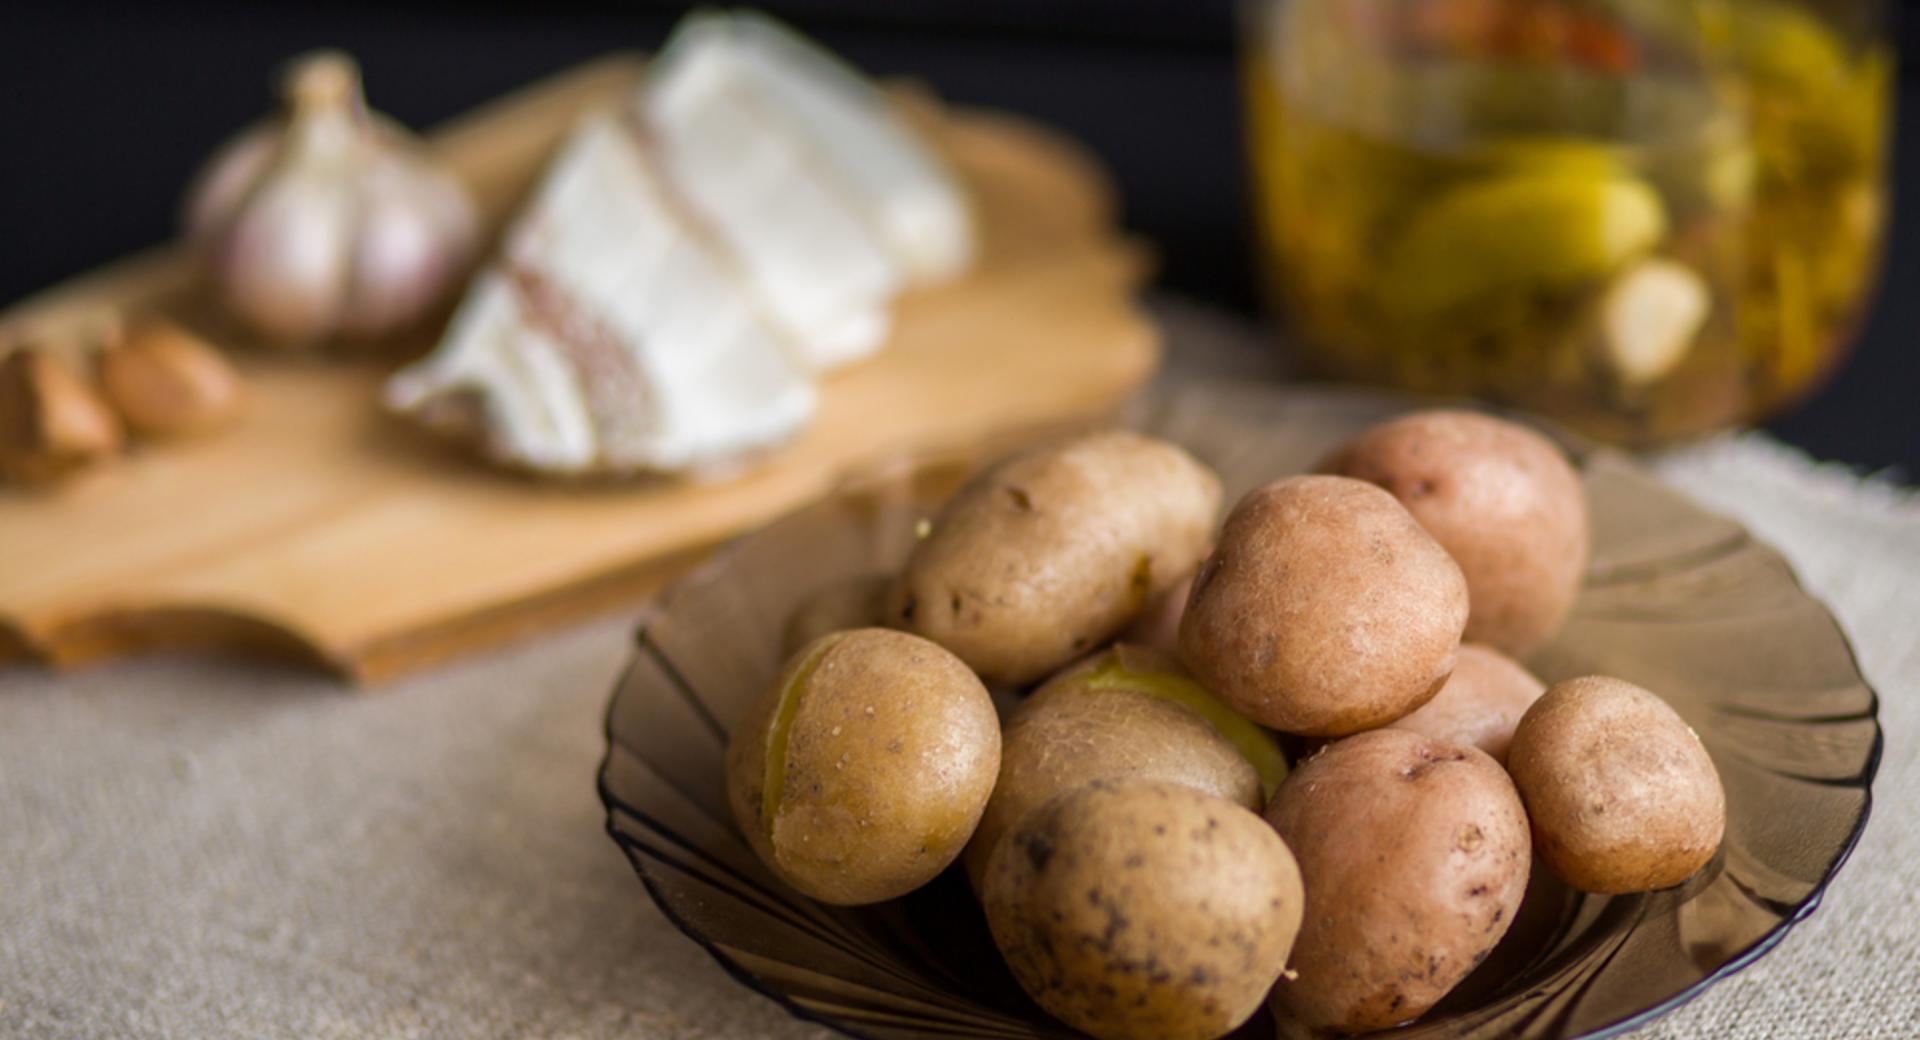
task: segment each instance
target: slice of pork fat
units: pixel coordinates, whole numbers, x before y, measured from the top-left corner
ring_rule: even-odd
[[[969,201],[957,178],[866,78],[835,56],[771,18],[751,11],[734,14],[731,33],[739,48],[758,58],[747,66],[764,84],[763,95],[817,142],[816,151],[832,164],[834,178],[845,185],[907,273],[908,284],[926,284],[959,275],[972,261],[975,245]]]
[[[951,277],[972,259],[973,237],[968,201],[959,185],[877,89],[833,56],[763,15],[702,12],[686,18],[657,59],[639,100],[650,130],[660,141],[673,182],[690,207],[741,260],[772,314],[815,370],[825,370],[867,355],[879,348],[888,327],[887,305],[898,289]]]
[[[388,386],[388,403],[399,411],[429,414],[445,399],[475,400],[484,442],[497,461],[550,473],[575,474],[674,471],[710,466],[790,438],[809,420],[815,400],[811,384],[755,310],[755,302],[725,256],[718,255],[675,210],[639,135],[617,114],[599,114],[577,127],[509,232],[500,258],[478,277],[435,354],[397,375]]]

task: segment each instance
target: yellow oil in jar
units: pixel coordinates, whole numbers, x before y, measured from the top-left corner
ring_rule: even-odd
[[[1870,284],[1879,249],[1890,56],[1883,43],[1851,50],[1819,20],[1790,3],[1738,3],[1675,14],[1684,4],[1567,5],[1513,0],[1293,0],[1275,5],[1247,52],[1246,80],[1262,242],[1277,304],[1324,373],[1435,392],[1475,394],[1532,408],[1609,440],[1639,444],[1666,441],[1763,414],[1811,387],[1843,351]]]

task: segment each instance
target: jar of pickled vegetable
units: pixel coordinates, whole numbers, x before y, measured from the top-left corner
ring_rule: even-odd
[[[1611,441],[1644,446],[1763,416],[1811,390],[1842,356],[1874,282],[1884,218],[1892,52],[1878,4],[1857,0],[1268,0],[1249,11],[1244,59],[1261,244],[1274,299],[1308,357],[1323,374],[1519,404]]]

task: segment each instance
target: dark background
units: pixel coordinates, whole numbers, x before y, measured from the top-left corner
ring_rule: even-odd
[[[290,5],[15,2],[0,22],[0,305],[172,234],[181,190],[199,162],[231,132],[266,111],[275,70],[286,57],[320,44],[344,48],[360,59],[374,106],[419,129],[593,55],[657,44],[684,4],[572,2],[443,6],[399,2]],[[1159,246],[1162,286],[1250,314],[1255,311],[1233,45],[1235,5],[1229,0],[767,0],[764,4],[872,73],[919,76],[949,99],[1028,112],[1079,137],[1106,160],[1120,184],[1127,224]],[[1824,391],[1770,428],[1819,457],[1920,476],[1920,301],[1907,286],[1920,286],[1920,208],[1897,198],[1891,250],[1876,305],[1851,361]],[[1920,78],[1903,74],[1895,195],[1920,165]],[[1920,19],[1895,19],[1906,36]]]

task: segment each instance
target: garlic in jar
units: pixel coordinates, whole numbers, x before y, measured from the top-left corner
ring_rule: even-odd
[[[467,274],[477,238],[475,210],[462,185],[430,162],[414,137],[365,106],[357,68],[349,56],[322,51],[294,61],[284,82],[285,113],[279,120],[244,133],[219,151],[203,170],[188,197],[187,232],[204,259],[213,292],[226,313],[253,335],[282,346],[309,346],[336,339],[375,340],[408,329],[436,311]]]

